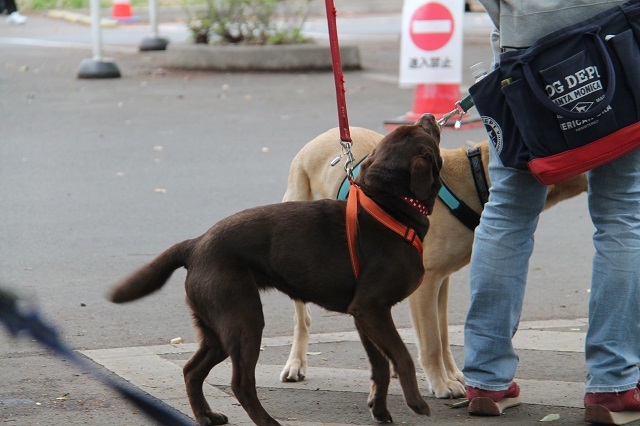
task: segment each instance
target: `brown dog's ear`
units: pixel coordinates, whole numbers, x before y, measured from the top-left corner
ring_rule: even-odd
[[[430,194],[431,189],[434,183],[434,174],[432,173],[431,166],[434,163],[423,156],[414,156],[411,162],[411,167],[410,172],[411,176],[410,183],[410,191],[419,199],[426,199]]]
[[[375,148],[367,157],[365,160],[360,163],[360,165],[356,179],[357,183],[364,183],[366,174],[368,168],[373,161],[375,154]]]

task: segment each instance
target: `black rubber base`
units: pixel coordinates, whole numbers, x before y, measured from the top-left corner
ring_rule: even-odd
[[[143,51],[157,51],[166,50],[169,41],[166,39],[158,37],[147,37],[142,40],[138,50]]]
[[[90,78],[96,79],[101,78],[120,78],[121,75],[116,63],[110,60],[105,60],[83,59],[79,67],[77,77],[89,79]]]

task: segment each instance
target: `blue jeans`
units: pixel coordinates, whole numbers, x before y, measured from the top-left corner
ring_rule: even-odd
[[[467,386],[496,391],[508,389],[514,377],[518,361],[511,339],[517,330],[522,309],[529,261],[534,245],[534,233],[545,202],[547,187],[541,184],[527,171],[503,167],[492,145],[489,172],[492,185],[489,199],[475,233],[470,271],[471,301],[465,324],[465,364],[463,370]],[[640,149],[588,173],[589,189],[589,209],[596,231],[593,238],[595,250],[589,307],[589,326],[586,338],[585,353],[588,372],[586,392],[611,392],[632,389],[637,385],[640,373],[637,365],[640,361]]]

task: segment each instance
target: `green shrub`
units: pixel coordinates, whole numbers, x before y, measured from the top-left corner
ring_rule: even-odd
[[[189,19],[189,27],[196,43],[208,43],[210,38],[215,38],[217,42],[231,44],[281,44],[302,43],[308,41],[302,34],[302,28],[307,17],[309,0],[302,3],[298,0],[206,0],[206,9],[193,13],[187,8]],[[203,37],[204,33],[208,34],[209,38]]]

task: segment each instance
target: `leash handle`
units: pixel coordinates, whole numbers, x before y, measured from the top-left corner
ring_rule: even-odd
[[[336,91],[339,125],[341,141],[351,143],[352,140],[350,134],[347,113],[344,82],[344,76],[342,70],[338,40],[337,35],[337,29],[336,18],[337,12],[333,0],[325,0],[329,36],[330,44],[330,48]]]
[[[0,287],[0,324],[4,324],[13,337],[18,337],[25,333],[29,334],[42,345],[58,356],[71,362],[84,371],[88,372],[95,378],[114,389],[143,411],[160,425],[187,426],[193,424],[190,420],[178,412],[171,409],[147,394],[131,386],[120,383],[69,348],[61,339],[58,331],[41,317],[38,311],[32,306],[22,306],[18,297],[11,292]]]

